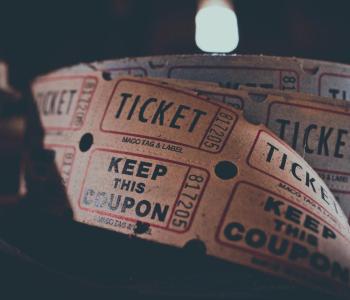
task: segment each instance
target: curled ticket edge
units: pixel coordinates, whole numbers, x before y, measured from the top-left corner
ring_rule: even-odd
[[[350,100],[350,65],[306,59],[255,55],[211,55],[173,55],[118,59],[99,62],[87,63],[59,70],[57,72],[85,73],[92,70],[108,72],[112,77],[121,76],[153,77],[172,78],[191,80],[208,81],[217,83],[222,87],[235,88],[241,85],[247,85],[251,87],[270,88],[307,93],[320,96],[346,100]]]
[[[349,118],[350,114],[350,102],[341,100],[325,98],[306,94],[269,89],[253,88],[240,85],[240,90],[225,89],[215,86],[205,86],[204,82],[182,81],[175,80],[174,85],[196,91],[201,95],[207,96],[214,100],[225,103],[237,109],[244,110],[245,117],[252,122],[258,124],[263,124],[271,130],[301,155],[318,173],[323,179],[336,197],[348,218],[350,220],[350,167],[350,136],[348,136],[350,132]],[[165,78],[164,83],[170,83],[173,81]]]
[[[350,257],[349,251],[350,229],[347,219],[328,187],[312,168],[293,150],[264,126],[254,124],[245,119],[242,111],[200,95],[195,91],[175,85],[150,79],[129,77],[111,79],[98,72],[79,73],[61,71],[37,79],[33,84],[33,91],[46,132],[45,146],[56,151],[56,161],[67,189],[75,220],[81,222],[168,245],[182,247],[192,240],[201,240],[205,245],[207,254],[282,277],[338,295],[348,296]]]

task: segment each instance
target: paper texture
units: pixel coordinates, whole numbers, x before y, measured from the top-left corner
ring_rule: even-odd
[[[350,230],[347,219],[332,193],[324,182],[302,157],[263,125],[256,125],[243,111],[189,89],[148,79],[125,77],[109,80],[104,79],[100,72],[80,73],[79,82],[90,82],[85,96],[89,103],[78,126],[74,127],[74,114],[84,93],[82,86],[71,80],[72,72],[59,72],[40,79],[33,84],[33,92],[38,102],[46,132],[45,143],[49,149],[57,149],[56,158],[66,185],[75,220],[160,243],[181,247],[193,239],[199,239],[205,243],[207,254],[267,272],[335,293],[344,295],[349,292],[350,242]],[[48,98],[43,106],[43,95],[51,92],[61,96]],[[49,115],[44,112],[46,107],[52,108]],[[242,97],[241,107],[247,105]]]

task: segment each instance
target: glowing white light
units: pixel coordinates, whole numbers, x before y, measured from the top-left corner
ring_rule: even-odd
[[[209,52],[218,52],[225,53],[233,51],[237,46],[239,41],[239,37],[237,19],[236,15],[233,9],[228,5],[227,1],[221,0],[207,0],[201,2],[203,3],[197,12],[195,20],[196,26],[195,40],[197,45],[202,51]]]

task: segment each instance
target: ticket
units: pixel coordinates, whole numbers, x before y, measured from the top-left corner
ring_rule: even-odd
[[[350,283],[349,273],[350,257],[348,249],[350,241],[350,229],[347,218],[329,188],[312,167],[285,142],[263,125],[259,125],[235,105],[225,104],[196,90],[180,87],[179,82],[172,84],[144,78],[122,77],[111,79],[94,70],[86,73],[62,72],[51,74],[33,83],[33,90],[46,132],[45,145],[57,150],[56,160],[63,166],[66,152],[69,167],[60,167],[65,173],[70,204],[76,221],[176,247],[183,247],[192,240],[200,240],[205,244],[206,254],[286,278],[338,295],[348,295]],[[78,126],[74,125],[74,112],[83,92],[81,82],[89,82],[86,94],[89,104]],[[71,80],[67,76],[80,76],[79,82]],[[54,90],[59,96],[44,97]],[[46,107],[52,108],[49,115],[43,114]],[[246,104],[244,96],[239,103],[243,108]],[[249,92],[230,90],[244,95]],[[76,92],[61,92],[76,88]]]

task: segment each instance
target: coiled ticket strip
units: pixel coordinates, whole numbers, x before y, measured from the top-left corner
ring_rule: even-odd
[[[315,102],[321,102],[319,98],[310,98],[306,93],[333,99],[350,100],[350,65],[297,58],[288,58],[252,55],[175,55],[152,57],[129,58],[84,64],[61,70],[57,72],[87,72],[92,69],[107,72],[112,77],[126,75],[141,76],[149,76],[178,79],[207,81],[217,83],[220,87],[233,88],[244,85],[251,88],[268,88],[291,92],[301,92],[305,95],[295,95],[296,105],[273,105],[274,116],[267,116],[267,111],[262,108],[265,104],[258,106],[254,104],[246,107],[247,113],[259,116],[259,121],[265,124],[289,144],[313,166],[327,183],[345,211],[346,215],[350,218],[350,194],[347,187],[349,183],[347,138],[348,132],[347,123],[348,107],[339,100],[336,108],[328,101],[322,105]],[[217,95],[211,92],[212,97],[232,105],[239,109],[243,109],[242,100],[236,100],[240,97],[225,90],[216,90]],[[314,105],[308,108],[300,106],[303,99],[309,99]],[[200,85],[196,84],[195,88],[204,91],[210,92],[208,85]],[[306,140],[313,145],[314,152],[310,147],[303,147]],[[293,107],[293,115],[281,116],[288,114],[288,108]],[[267,117],[277,117],[274,125]],[[275,113],[284,109],[279,120]],[[308,118],[313,118],[314,123],[310,122],[306,124]],[[182,82],[181,86],[194,87]],[[286,137],[282,131],[286,129]],[[270,95],[277,92],[270,91]]]
[[[346,295],[349,291],[350,245],[350,230],[347,219],[332,193],[316,172],[290,147],[263,125],[255,125],[245,119],[242,111],[179,86],[148,79],[125,77],[110,80],[97,72],[61,72],[36,79],[33,85],[33,91],[46,132],[45,145],[56,151],[56,159],[67,189],[75,220],[160,243],[181,247],[192,240],[201,240],[205,245],[207,254],[280,276],[336,294]]]
[[[216,82],[222,87],[235,88],[242,84],[251,87],[270,88],[307,93],[330,98],[346,100],[350,100],[350,65],[305,59],[250,55],[174,55],[151,57],[129,58],[78,65],[61,71],[80,72],[87,72],[93,70],[107,71],[113,76],[122,76],[129,75],[142,77],[144,76],[206,81]]]
[[[237,109],[244,110],[245,117],[254,123],[261,123],[265,125],[300,154],[318,173],[323,179],[336,197],[347,216],[350,220],[350,179],[348,170],[350,169],[349,150],[350,143],[349,136],[350,131],[349,118],[350,103],[346,101],[324,98],[307,94],[284,92],[272,89],[261,89],[241,86],[241,90],[226,89],[191,81],[175,81],[178,86],[191,89],[214,100],[228,104]]]

